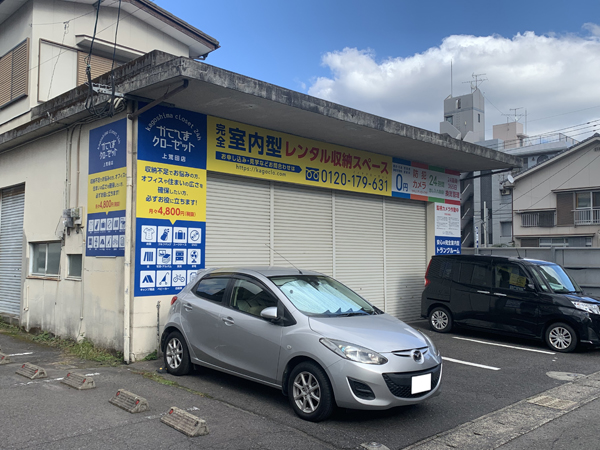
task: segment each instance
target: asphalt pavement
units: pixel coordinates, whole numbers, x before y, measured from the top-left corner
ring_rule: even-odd
[[[48,449],[145,448],[262,449],[360,449],[363,443],[378,442],[390,449],[500,448],[505,449],[582,449],[599,448],[595,424],[600,422],[600,351],[587,351],[566,355],[553,353],[541,344],[464,331],[442,335],[427,331],[425,323],[414,323],[435,340],[445,358],[442,395],[422,404],[380,412],[337,410],[329,421],[314,424],[297,418],[280,391],[208,369],[200,369],[185,377],[156,374],[161,361],[146,361],[115,367],[108,367],[66,356],[59,350],[0,334],[2,352],[11,355],[12,364],[0,365],[0,449],[35,447]],[[161,423],[160,419],[173,405],[207,421],[209,435],[191,438]],[[108,403],[118,389],[125,389],[146,398],[151,406],[149,411],[131,414]],[[96,389],[78,392],[60,382],[72,370],[95,378]],[[26,361],[46,368],[48,378],[29,381],[14,372]]]

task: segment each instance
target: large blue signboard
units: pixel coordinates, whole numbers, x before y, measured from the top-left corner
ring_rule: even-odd
[[[155,107],[139,116],[138,141],[136,234],[135,296],[145,296],[169,294],[177,294],[205,265],[206,167],[206,116],[188,111],[159,107]]]
[[[86,256],[124,256],[125,238],[125,201],[126,179],[126,139],[127,123],[125,118],[116,122],[91,130],[89,136],[88,210],[86,234]]]

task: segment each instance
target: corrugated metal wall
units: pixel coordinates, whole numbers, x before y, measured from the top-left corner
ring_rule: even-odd
[[[23,245],[23,227],[25,190],[24,186],[0,190],[0,313],[20,315],[22,277]]]

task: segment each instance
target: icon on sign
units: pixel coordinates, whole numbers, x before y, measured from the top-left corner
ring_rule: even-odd
[[[158,252],[159,264],[170,264],[171,260],[171,253],[170,249],[159,249]]]
[[[189,264],[199,264],[199,260],[200,254],[198,250],[192,249],[190,250],[189,251]]]
[[[125,229],[125,224],[126,218],[124,217],[120,217],[119,220],[119,229],[122,231],[126,230]]]
[[[189,238],[188,236],[189,243],[193,243],[197,244],[201,242],[201,229],[190,229],[189,232]]]
[[[166,241],[168,239],[169,233],[169,229],[167,228],[166,227],[160,237],[161,242],[162,241]]]
[[[93,245],[94,249],[98,249],[99,247],[99,236],[94,236],[93,238],[94,242],[93,240]]]
[[[145,264],[155,264],[155,249],[142,249],[142,263]]]
[[[156,273],[153,271],[141,271],[140,274],[140,287],[143,288],[155,287],[155,279]]]
[[[175,253],[175,262],[177,263],[184,264],[185,262],[185,251],[183,250],[176,250]]]
[[[314,181],[318,182],[319,180],[319,169],[317,168],[311,168],[307,167],[306,170],[306,180],[309,181]]]
[[[159,286],[167,286],[169,285],[168,280],[168,273],[165,273],[160,282],[159,281]]]
[[[100,248],[105,248],[105,236],[101,236],[100,238],[99,247]]]
[[[143,226],[141,231],[142,233],[142,242],[156,242],[156,227],[154,226]]]
[[[95,219],[94,222],[94,231],[100,231],[100,221],[99,219]]]
[[[119,245],[119,237],[117,235],[113,235],[115,236],[112,236],[112,246],[114,249],[118,249]]]
[[[105,231],[106,229],[106,219],[101,219],[100,222],[100,231]]]
[[[119,246],[120,248],[124,248],[125,246],[125,237],[124,235],[120,235],[119,238]]]
[[[93,238],[92,236],[88,236],[87,246],[88,248],[92,248],[93,246]]]
[[[179,229],[176,233],[176,239],[179,240],[184,240],[186,235],[184,231],[180,230]]]
[[[191,271],[188,271],[188,278],[190,282],[197,278],[197,271],[193,270],[189,270]]]
[[[108,231],[112,231],[112,227],[113,223],[112,219],[108,219],[106,223],[106,230]]]
[[[183,244],[187,243],[187,228],[181,227],[175,227],[173,231],[173,242],[176,243],[183,243]]]

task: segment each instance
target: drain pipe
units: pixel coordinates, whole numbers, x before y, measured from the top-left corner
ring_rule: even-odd
[[[156,306],[157,310],[157,357],[160,356],[161,349],[160,346],[160,305],[161,303],[159,299]]]
[[[125,228],[124,276],[123,307],[124,322],[123,335],[123,347],[124,363],[129,364],[131,360],[130,355],[130,330],[131,320],[130,316],[131,298],[131,272],[132,250],[132,232],[133,224],[132,222],[133,212],[133,132],[138,120],[127,120],[126,157],[126,175]],[[133,111],[133,102],[129,102],[128,107],[128,111]]]

